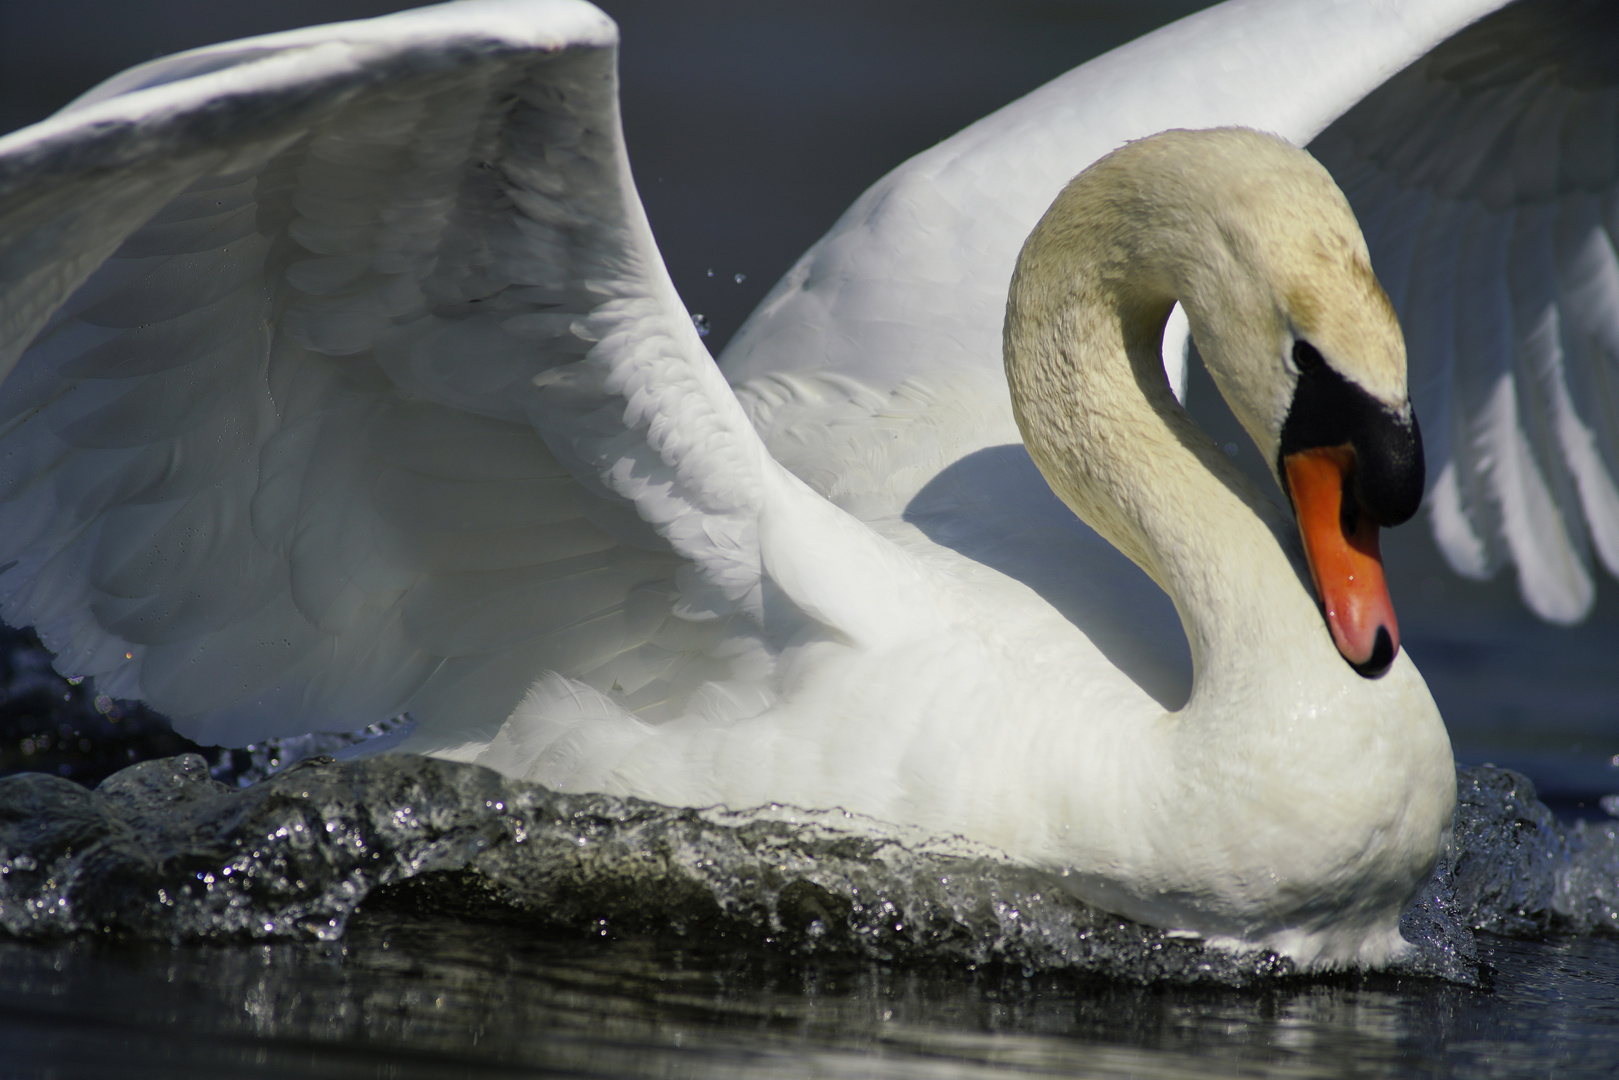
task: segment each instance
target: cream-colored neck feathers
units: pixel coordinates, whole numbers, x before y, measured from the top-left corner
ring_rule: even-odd
[[[1295,337],[1309,340],[1344,374],[1394,406],[1404,401],[1404,345],[1391,308],[1372,274],[1353,214],[1326,172],[1306,154],[1273,137],[1240,128],[1198,132],[1170,132],[1128,145],[1098,162],[1068,185],[1026,242],[1012,281],[1005,325],[1005,359],[1017,418],[1030,454],[1060,498],[1145,570],[1175,600],[1186,628],[1199,684],[1205,672],[1245,666],[1270,654],[1253,640],[1258,635],[1307,636],[1330,650],[1289,517],[1244,477],[1173,399],[1159,360],[1162,329],[1175,300],[1184,304],[1200,353],[1238,418],[1273,464],[1296,379],[1286,360]]]

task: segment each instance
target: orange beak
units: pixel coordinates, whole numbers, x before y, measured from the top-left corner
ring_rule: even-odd
[[[1354,504],[1350,488],[1356,460],[1352,445],[1301,450],[1284,458],[1285,471],[1313,582],[1334,642],[1345,659],[1362,675],[1377,677],[1390,667],[1399,649],[1398,629],[1381,562],[1377,525]]]

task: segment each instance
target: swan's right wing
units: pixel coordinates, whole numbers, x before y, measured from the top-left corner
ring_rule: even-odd
[[[747,653],[761,606],[757,522],[763,447],[694,331],[659,258],[630,177],[616,110],[615,27],[598,10],[571,0],[475,0],[359,23],[319,27],[201,50],[133,69],[46,122],[0,140],[0,371],[16,363],[0,392],[0,609],[12,624],[35,624],[67,673],[96,676],[107,693],[147,699],[198,740],[236,745],[268,735],[353,728],[410,709],[436,746],[487,738],[542,671],[588,679],[625,708],[655,717]],[[704,651],[728,640],[726,660]]]
[[[1122,143],[1173,127],[1253,126],[1305,142],[1387,76],[1502,0],[1434,3],[1380,0],[1327,5],[1283,0],[1233,0],[1179,21],[1077,68],[893,170],[866,192],[772,290],[720,358],[773,455],[817,490],[865,520],[908,528],[1028,583],[1168,702],[1183,696],[1191,671],[1177,617],[1162,591],[1072,515],[1036,480],[1012,416],[1001,359],[1001,330],[1008,286],[1021,244],[1071,177]]]
[[[1167,26],[1075,69],[901,165],[870,188],[771,291],[719,358],[775,456],[825,494],[867,517],[898,513],[933,476],[970,453],[1018,441],[1001,364],[1001,329],[1009,280],[1021,245],[1065,184],[1092,162],[1126,142],[1167,129],[1243,125],[1276,132],[1303,144],[1388,76],[1503,0],[1382,0],[1320,5],[1287,0],[1231,0]]]
[[[1359,214],[1377,270],[1401,314],[1409,350],[1412,393],[1429,450],[1431,522],[1438,545],[1457,571],[1484,578],[1513,562],[1524,601],[1543,618],[1568,623],[1587,613],[1595,599],[1592,549],[1609,572],[1619,574],[1619,98],[1619,13],[1612,4],[1543,0],[1512,5],[1462,32],[1388,81],[1309,146],[1333,172]]]

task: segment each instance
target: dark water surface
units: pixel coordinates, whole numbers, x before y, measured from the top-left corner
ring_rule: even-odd
[[[1429,980],[1384,978],[1282,983],[1251,990],[1164,988],[940,970],[902,970],[874,963],[800,963],[754,954],[690,953],[635,940],[602,942],[537,934],[520,927],[382,912],[357,918],[341,942],[177,946],[81,939],[47,945],[0,940],[0,1075],[45,1077],[288,1076],[322,1077],[583,1076],[797,1077],[802,1076],[967,1077],[1015,1076],[1566,1077],[1612,1075],[1619,1060],[1619,942],[1610,937],[1556,937],[1536,943],[1486,936],[1479,941],[1494,982],[1487,990]]]
[[[597,796],[562,796],[470,766],[395,755],[348,763],[314,760],[241,790],[214,781],[196,755],[135,765],[91,791],[64,778],[26,773],[0,779],[0,917],[12,937],[0,936],[0,1077],[585,1075],[590,1076],[1599,1076],[1619,1065],[1619,829],[1557,823],[1521,777],[1497,770],[1462,770],[1455,852],[1401,925],[1420,951],[1402,974],[1302,976],[1268,953],[1234,956],[1099,913],[1066,895],[1061,882],[972,848],[830,813],[689,811]]]

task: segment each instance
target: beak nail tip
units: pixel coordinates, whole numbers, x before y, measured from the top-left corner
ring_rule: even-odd
[[[1393,638],[1386,626],[1379,626],[1377,632],[1373,648],[1369,657],[1365,662],[1352,665],[1359,674],[1369,678],[1377,678],[1386,673],[1391,666],[1398,652],[1398,646],[1394,644]]]

